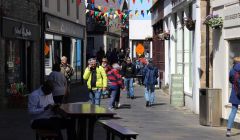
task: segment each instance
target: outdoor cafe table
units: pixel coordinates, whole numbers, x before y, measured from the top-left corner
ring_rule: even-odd
[[[61,109],[63,109],[68,116],[77,120],[78,128],[77,131],[77,138],[80,140],[93,140],[94,128],[96,121],[101,117],[111,117],[111,118],[117,113],[114,113],[103,107],[96,105],[95,105],[88,103],[66,103],[68,104],[63,104],[61,105]],[[87,135],[87,131],[88,133],[88,138]]]

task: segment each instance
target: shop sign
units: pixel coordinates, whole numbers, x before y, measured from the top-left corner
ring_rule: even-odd
[[[45,27],[47,31],[57,33],[74,37],[79,38],[84,38],[85,32],[84,27],[85,29],[85,27],[79,24],[72,22],[56,17],[50,15],[46,15],[45,18]]]
[[[170,99],[171,105],[179,107],[179,106],[183,106],[184,104],[184,100],[183,83],[184,83],[183,79],[183,75],[181,74],[172,74],[171,77],[171,84],[170,91],[171,95]]]
[[[26,37],[30,37],[32,34],[30,30],[31,29],[26,28],[22,23],[22,25],[18,27],[14,27],[14,33],[19,36]]]
[[[240,24],[240,7],[233,7],[235,8],[231,8],[224,10],[224,23],[223,21],[224,28],[234,27],[235,26],[239,26]]]

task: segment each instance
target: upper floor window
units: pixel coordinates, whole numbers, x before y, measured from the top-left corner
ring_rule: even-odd
[[[49,7],[49,0],[45,0],[45,7]]]
[[[60,12],[60,0],[57,0],[57,11]]]
[[[69,17],[70,13],[70,0],[67,0],[67,14]]]
[[[76,4],[76,18],[79,19],[79,5],[77,1]]]

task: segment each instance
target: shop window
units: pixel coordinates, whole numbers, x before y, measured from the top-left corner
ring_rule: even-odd
[[[70,57],[72,58],[71,61],[71,66],[73,67],[74,71],[74,76],[73,74],[72,79],[74,81],[83,79],[82,78],[82,69],[83,71],[82,64],[83,66],[82,61],[83,63],[82,58],[83,55],[82,52],[83,47],[82,40],[76,39],[72,39],[72,45],[73,43],[71,50],[72,51],[71,54],[74,54]]]
[[[45,64],[45,75],[49,75],[51,73],[53,64],[58,63],[62,62],[61,61],[60,58],[61,60],[62,52],[62,40],[61,36],[52,35],[48,35],[47,37],[46,35],[46,39],[44,47],[44,52],[45,60],[44,58]]]

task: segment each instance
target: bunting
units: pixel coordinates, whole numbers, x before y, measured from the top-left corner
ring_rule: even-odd
[[[134,5],[135,3],[135,1],[137,0],[133,0]]]
[[[104,0],[107,2],[108,4],[108,0]]]
[[[144,10],[141,10],[141,14],[144,18]]]
[[[81,2],[81,0],[77,0],[77,5],[79,6]]]
[[[91,3],[94,4],[94,0],[91,0]]]
[[[140,0],[141,4],[143,3],[143,0]]]

